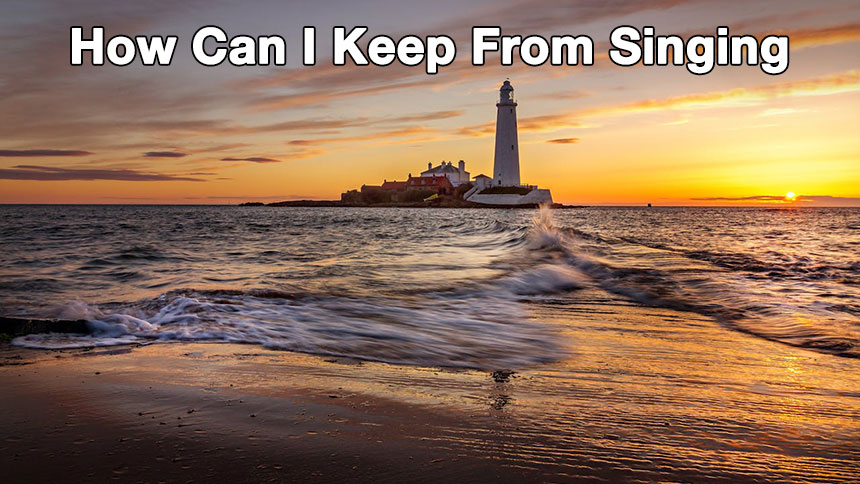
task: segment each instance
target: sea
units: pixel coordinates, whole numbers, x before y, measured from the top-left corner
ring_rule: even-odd
[[[561,324],[574,329],[589,311],[589,322],[624,318],[623,310],[596,303],[607,298],[625,301],[626,307],[661,308],[680,314],[671,324],[682,326],[705,319],[723,331],[833,357],[860,357],[860,208],[802,208],[606,207],[555,209],[322,208],[213,206],[0,205],[0,316],[86,319],[91,335],[43,334],[14,338],[13,345],[52,349],[187,341],[244,343],[272,349],[409,365],[494,369],[531,367],[568,358],[576,343]],[[552,321],[540,317],[553,307]]]

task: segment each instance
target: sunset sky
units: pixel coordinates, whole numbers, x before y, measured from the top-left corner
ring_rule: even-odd
[[[491,174],[496,103],[500,82],[510,77],[518,102],[522,181],[550,188],[556,202],[581,204],[740,205],[785,204],[784,194],[795,191],[798,205],[860,205],[860,5],[855,1],[588,1],[387,1],[369,2],[316,0],[257,2],[2,2],[0,19],[0,203],[230,203],[300,199],[337,199],[344,190],[419,173],[431,162],[465,160],[472,175]],[[716,67],[709,75],[695,76],[682,67],[616,67],[606,57],[610,30],[623,24],[655,26],[658,34],[713,35],[717,26],[728,25],[733,34],[781,34],[791,36],[790,67],[784,74],[771,77],[756,67]],[[449,35],[457,41],[458,58],[434,76],[425,75],[424,67],[331,65],[331,28],[368,25],[368,35]],[[589,34],[595,41],[595,66],[500,66],[496,55],[480,68],[470,63],[472,25],[500,25],[504,34]],[[179,35],[179,45],[171,67],[69,66],[69,27],[103,25],[107,35]],[[191,38],[198,28],[214,23],[232,35],[282,35],[288,42],[288,67],[202,67],[191,58]],[[307,24],[318,27],[317,65],[301,68],[301,28]]]

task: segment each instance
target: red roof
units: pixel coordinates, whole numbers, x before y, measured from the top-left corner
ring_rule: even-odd
[[[409,188],[445,188],[452,189],[453,186],[447,176],[434,176],[430,177],[410,177],[406,183]]]
[[[382,189],[387,190],[401,190],[406,189],[407,185],[407,181],[385,181],[381,186]]]

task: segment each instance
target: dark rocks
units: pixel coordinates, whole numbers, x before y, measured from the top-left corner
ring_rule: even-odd
[[[85,320],[63,320],[41,319],[33,319],[0,317],[0,333],[16,336],[45,333],[58,333],[89,334],[90,331]]]
[[[491,375],[494,381],[498,383],[504,383],[508,382],[510,378],[515,372],[509,369],[504,369],[502,370],[498,370],[494,371]]]

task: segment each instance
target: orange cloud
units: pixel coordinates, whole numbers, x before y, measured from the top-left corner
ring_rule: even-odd
[[[853,42],[860,41],[860,24],[855,23],[831,26],[819,28],[799,29],[788,31],[777,31],[772,33],[779,35],[788,35],[790,38],[791,49],[796,49],[836,44],[846,42]]]
[[[221,161],[228,161],[239,162],[244,161],[256,163],[278,163],[281,161],[279,160],[267,157],[245,157],[241,158],[231,157],[226,157],[221,159]]]
[[[810,206],[827,207],[855,207],[860,206],[860,197],[842,197],[826,195],[799,195],[794,199],[787,199],[785,195],[753,195],[755,196],[733,197],[711,197],[689,198],[693,201],[739,202],[754,202],[790,204],[799,203]]]
[[[435,130],[422,126],[415,126],[405,128],[378,132],[364,135],[307,139],[299,139],[288,142],[288,144],[297,146],[320,145],[335,143],[352,142],[372,141],[391,138],[405,137],[420,134],[435,133]],[[411,139],[410,142],[415,141]]]
[[[185,176],[177,176],[163,173],[145,172],[127,169],[112,169],[66,168],[31,165],[20,165],[5,169],[0,169],[0,179],[13,180],[52,181],[87,180],[144,181],[193,181],[198,182],[206,180]]]
[[[38,149],[29,149],[27,150],[0,150],[0,157],[66,157],[70,156],[74,157],[85,156],[93,154],[87,151],[75,150]]]
[[[356,89],[350,89],[338,88],[334,90],[323,89],[284,95],[266,97],[254,99],[248,104],[252,111],[262,111],[277,110],[300,106],[323,104],[339,99],[389,92],[393,90],[416,87],[423,84],[422,80],[393,84],[386,84]],[[385,79],[385,68],[375,67],[379,74],[380,80]],[[353,68],[347,67],[339,68],[352,72]],[[353,86],[357,84],[353,78]],[[315,71],[319,69],[307,69]]]
[[[753,88],[736,88],[728,90],[678,96],[662,99],[648,99],[618,106],[599,107],[577,112],[577,116],[588,116],[626,114],[650,111],[719,106],[721,104],[755,103],[775,98],[797,96],[827,95],[860,90],[860,71],[852,70],[846,72],[810,79],[777,83]]]
[[[184,157],[189,154],[181,152],[173,151],[151,151],[143,153],[143,157],[154,158],[175,158]]]
[[[493,135],[495,132],[495,123],[491,122],[481,124],[462,127],[456,130],[457,135],[469,137],[483,137]]]
[[[560,113],[519,118],[518,123],[518,130],[521,132],[527,132],[548,131],[557,129],[560,127],[582,127],[583,124],[571,118],[570,113]],[[482,137],[494,135],[495,131],[495,122],[482,123],[482,124],[463,127],[457,129],[454,133],[459,136],[474,137]]]

